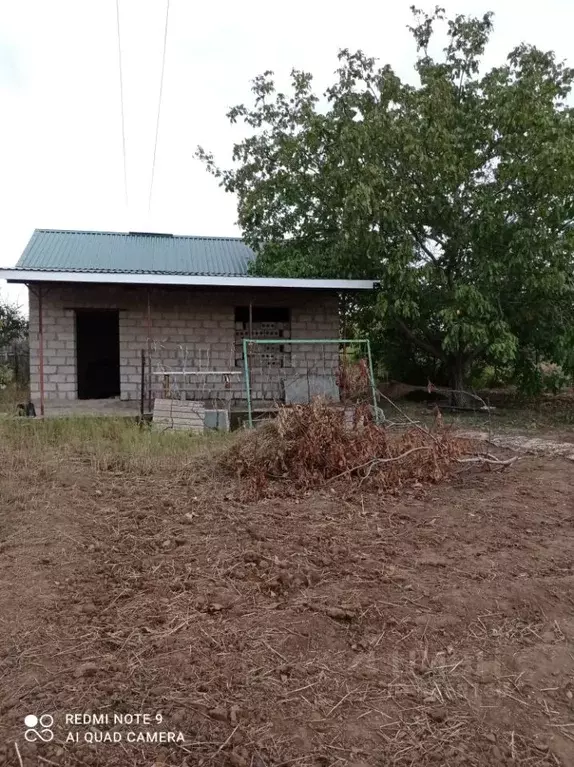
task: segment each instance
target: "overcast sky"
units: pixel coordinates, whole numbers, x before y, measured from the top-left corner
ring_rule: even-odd
[[[415,52],[407,29],[413,0],[292,0],[282,3],[259,0],[219,0],[209,3],[192,0],[171,0],[164,87],[151,216],[147,216],[161,66],[166,0],[120,0],[129,205],[126,210],[124,195],[115,0],[0,0],[0,266],[14,266],[34,228],[164,231],[173,233],[228,236],[237,234],[235,200],[223,192],[193,155],[200,143],[224,163],[229,159],[233,141],[241,134],[229,126],[224,114],[230,106],[249,99],[250,79],[269,68],[284,82],[292,66],[314,72],[319,90],[329,83],[340,47],[357,48],[392,64],[403,77],[409,78]],[[554,49],[562,59],[570,56],[574,23],[573,0],[454,0],[442,3],[450,14],[495,12],[495,31],[486,63],[500,64],[509,50],[522,41]],[[26,291],[1,284],[0,291],[24,304]],[[436,4],[420,1],[418,6],[429,9]]]

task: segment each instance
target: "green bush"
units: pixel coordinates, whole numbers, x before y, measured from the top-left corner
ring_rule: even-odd
[[[540,372],[542,388],[543,392],[549,392],[553,394],[558,394],[571,383],[570,376],[567,375],[561,366],[555,363],[542,362],[538,366]]]
[[[5,365],[0,365],[0,388],[3,389],[9,384],[13,381],[14,373],[13,375],[13,370],[9,367]]]
[[[497,389],[505,387],[512,383],[512,371],[507,368],[498,368],[492,365],[480,365],[471,371],[469,382],[469,388],[480,390],[481,389]]]

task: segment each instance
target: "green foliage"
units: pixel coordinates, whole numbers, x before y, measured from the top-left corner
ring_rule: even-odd
[[[519,390],[524,395],[528,397],[538,397],[543,391],[542,373],[538,365],[535,352],[532,348],[519,349],[515,362],[515,368],[514,377]]]
[[[14,376],[13,371],[9,366],[0,364],[0,389],[4,388],[13,381]]]
[[[23,336],[27,332],[28,324],[17,305],[0,301],[0,348]]]
[[[544,361],[537,361],[537,357],[533,349],[522,350],[517,359],[515,378],[521,392],[527,396],[536,397],[544,393],[558,394],[572,383],[572,374],[562,366],[554,362]]]
[[[569,349],[565,341],[573,324],[574,112],[566,103],[574,78],[574,71],[555,59],[555,55],[524,44],[514,49],[503,64],[483,73],[482,58],[492,30],[492,13],[479,18],[458,15],[448,21],[441,8],[429,16],[413,8],[417,85],[402,82],[389,65],[380,67],[362,52],[341,51],[335,81],[321,102],[313,91],[311,74],[293,70],[291,94],[277,92],[270,71],[253,81],[253,105],[235,107],[227,114],[232,123],[242,121],[250,130],[250,136],[234,146],[234,167],[221,170],[210,153],[197,152],[227,191],[237,194],[239,219],[246,241],[258,252],[254,273],[279,276],[371,278],[380,280],[381,289],[371,304],[371,322],[359,326],[362,333],[379,329],[381,340],[395,334],[437,363],[457,389],[476,361],[497,366],[517,364],[525,381],[531,373],[518,363],[522,348],[534,349],[545,359],[563,363]],[[428,50],[440,25],[446,30],[446,46],[437,59]]]
[[[555,363],[541,363],[539,366],[541,370],[543,391],[549,392],[556,395],[565,389],[571,382],[571,377],[565,372],[561,366]]]
[[[471,370],[469,376],[470,387],[475,390],[494,389],[506,388],[512,381],[513,368],[509,366],[501,367],[496,367],[489,364],[477,363]]]

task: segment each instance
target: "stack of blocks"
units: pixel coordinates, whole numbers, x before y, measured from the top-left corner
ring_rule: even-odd
[[[203,404],[198,402],[156,398],[154,402],[153,420],[152,423],[153,429],[157,431],[180,430],[203,432],[205,423],[205,408]]]

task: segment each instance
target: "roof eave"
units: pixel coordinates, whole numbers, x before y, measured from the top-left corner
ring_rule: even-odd
[[[35,282],[137,285],[176,286],[209,286],[222,287],[318,289],[342,291],[351,290],[373,290],[377,283],[372,280],[348,280],[314,279],[220,276],[216,275],[208,276],[199,275],[128,273],[102,272],[93,273],[85,272],[18,269],[0,269],[0,278],[12,283],[30,283]]]

